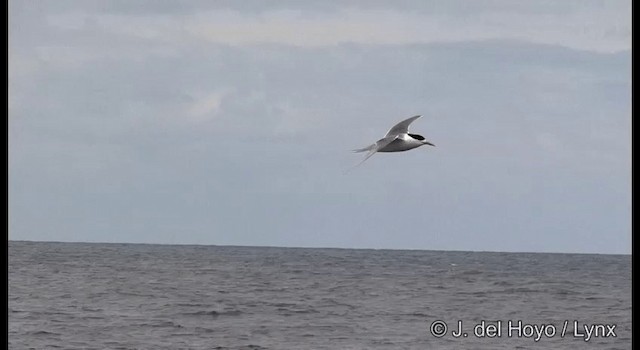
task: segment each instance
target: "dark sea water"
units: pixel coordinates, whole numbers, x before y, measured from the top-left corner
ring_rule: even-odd
[[[594,255],[379,250],[315,249],[248,247],[22,242],[9,241],[8,349],[631,349],[631,257],[627,255]],[[443,328],[439,321],[447,322],[447,333],[441,337],[434,336]],[[453,337],[461,320],[463,335]],[[589,339],[585,327],[593,329]]]

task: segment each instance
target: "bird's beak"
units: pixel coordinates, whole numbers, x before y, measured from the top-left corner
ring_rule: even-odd
[[[435,145],[427,141],[423,141],[424,143],[425,144],[435,147]]]

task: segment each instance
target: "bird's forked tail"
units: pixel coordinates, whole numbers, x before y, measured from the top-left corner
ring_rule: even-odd
[[[358,153],[370,151],[377,145],[375,144],[373,144],[363,148],[357,149],[352,150],[353,152]]]

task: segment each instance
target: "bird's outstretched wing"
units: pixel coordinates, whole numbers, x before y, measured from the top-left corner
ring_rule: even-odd
[[[407,133],[408,131],[409,126],[412,122],[421,117],[421,115],[417,115],[407,119],[397,124],[390,129],[385,136],[385,138],[392,136],[396,136],[403,133]]]

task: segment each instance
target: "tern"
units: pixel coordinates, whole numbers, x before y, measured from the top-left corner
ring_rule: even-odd
[[[361,164],[377,152],[397,152],[406,151],[425,145],[436,146],[424,139],[426,138],[418,134],[409,133],[409,125],[417,119],[421,117],[421,115],[417,115],[398,123],[391,128],[384,137],[373,144],[363,148],[353,150],[353,152],[368,152],[366,156],[358,165]]]

